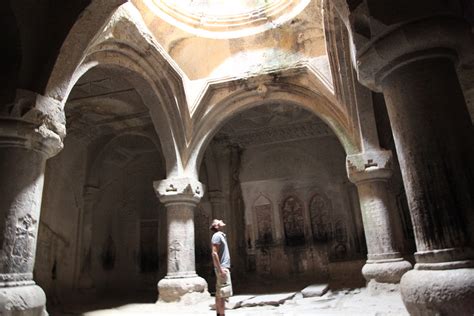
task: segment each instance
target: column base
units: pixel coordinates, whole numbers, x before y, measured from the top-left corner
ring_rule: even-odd
[[[415,270],[410,271],[403,275],[400,285],[401,293],[403,301],[410,315],[474,315],[474,268],[464,268],[444,270],[419,270],[415,265]]]
[[[48,314],[46,310],[46,296],[43,290],[38,285],[27,285],[29,286],[6,287],[0,288],[0,315],[5,316],[47,316]]]
[[[395,284],[400,282],[402,276],[408,271],[412,269],[412,264],[402,258],[396,258],[398,259],[374,260],[368,260],[362,269],[362,273],[366,280],[369,282],[373,280],[379,283],[388,283]]]
[[[159,295],[158,302],[181,302],[187,305],[189,305],[208,299],[210,296],[207,283],[204,279],[196,275],[195,277],[173,278],[166,277],[158,282],[158,288]]]
[[[369,294],[369,295],[373,296],[377,296],[377,295],[386,293],[391,292],[399,292],[400,290],[400,284],[398,283],[379,283],[373,279],[367,282],[367,290]]]

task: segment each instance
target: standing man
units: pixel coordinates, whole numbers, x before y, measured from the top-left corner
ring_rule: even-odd
[[[233,295],[230,271],[231,262],[226,236],[221,230],[226,225],[222,220],[214,219],[209,229],[214,232],[211,240],[212,246],[212,257],[216,278],[216,292],[215,296],[216,300],[216,310],[217,316],[225,316],[225,302],[229,297]]]

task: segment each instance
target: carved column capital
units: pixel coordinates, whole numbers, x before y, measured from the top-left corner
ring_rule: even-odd
[[[9,117],[21,119],[28,122],[33,123],[39,126],[44,124],[44,126],[58,135],[63,139],[66,135],[66,122],[64,110],[61,102],[53,98],[44,96],[32,91],[18,89],[16,92],[16,97],[14,103],[8,106],[10,109],[8,115]]]
[[[198,204],[204,194],[204,185],[198,181],[194,179],[190,178],[170,178],[163,180],[154,182],[154,188],[161,202],[165,204],[166,206],[174,204],[188,203],[194,206]]]
[[[391,5],[395,10],[383,10],[381,14],[378,9],[370,6],[380,6],[387,1],[372,1],[376,4],[362,4],[351,12],[348,19],[352,35],[353,58],[360,82],[374,91],[382,92],[382,82],[392,71],[405,64],[422,59],[441,56],[467,63],[472,62],[474,46],[468,25],[463,18],[445,8],[432,8],[433,12],[413,12],[409,17],[397,16],[398,12],[396,2]]]
[[[361,153],[360,154],[348,155],[346,159],[346,169],[349,180],[355,184],[370,181],[387,181],[392,175],[392,153],[388,150],[381,150],[377,151],[373,151]]]
[[[0,117],[0,147],[18,147],[28,149],[42,153],[48,158],[49,158],[57,154],[63,147],[63,143],[61,137],[56,133],[49,129],[43,124],[39,125],[35,123],[28,122],[23,119]]]

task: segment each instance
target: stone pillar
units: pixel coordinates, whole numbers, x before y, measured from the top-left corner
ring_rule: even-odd
[[[456,64],[468,61],[466,56],[472,56],[473,43],[469,28],[463,19],[456,17],[455,2],[430,2],[430,13],[425,10],[428,2],[406,2],[402,11],[410,15],[397,15],[399,3],[391,1],[368,1],[355,12],[351,24],[356,51],[355,58],[360,81],[373,89],[384,93],[389,117],[401,168],[417,245],[415,268],[404,275],[401,281],[402,298],[411,315],[447,314],[452,315],[474,315],[474,258],[472,248],[474,237],[473,231],[474,201],[474,132],[456,72]],[[357,25],[356,21],[371,21],[366,25]],[[383,5],[392,5],[392,10],[382,10]],[[358,13],[365,14],[364,19],[356,18]]]
[[[402,258],[401,254],[398,250],[394,221],[396,215],[391,191],[387,188],[387,182],[392,174],[392,156],[390,151],[384,151],[380,150],[347,156],[347,171],[350,181],[357,185],[368,252],[368,259],[361,272],[368,282],[369,291],[373,293],[378,291],[396,288],[403,274],[412,268],[411,264]]]
[[[189,303],[209,297],[207,282],[196,274],[195,265],[195,255],[194,210],[202,197],[204,189],[202,184],[195,180],[187,178],[173,178],[155,182],[154,186],[161,202],[165,205],[167,212],[168,236],[168,249],[167,274],[165,278],[159,281],[158,285],[159,297],[159,301],[167,302],[180,301],[185,303]]]
[[[212,208],[212,218],[223,219],[225,223],[226,222],[226,218],[225,214],[226,204],[225,206],[226,201],[222,192],[220,191],[211,191],[213,192],[208,191],[209,196],[209,200],[211,204]]]
[[[45,162],[50,157],[54,155],[62,149],[62,139],[43,125],[39,126],[19,119],[9,118],[0,118],[0,218],[0,315],[47,315],[45,307],[46,301],[45,293],[33,280],[33,271],[35,260],[37,237],[44,181]]]
[[[451,57],[428,53],[421,58],[410,62],[396,69],[385,78],[382,83],[397,149],[412,219],[417,247],[415,270],[402,279],[402,293],[407,309],[415,314],[429,311],[435,313],[443,313],[474,314],[474,259],[468,232],[472,227],[473,200],[474,196],[473,147],[473,130]]]

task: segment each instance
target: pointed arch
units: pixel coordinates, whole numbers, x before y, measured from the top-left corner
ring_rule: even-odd
[[[322,94],[300,85],[288,82],[279,82],[277,83],[269,83],[264,85],[265,94],[262,96],[257,89],[254,90],[244,86],[224,98],[205,112],[200,119],[196,119],[194,136],[189,145],[188,154],[183,160],[185,164],[185,172],[188,174],[196,174],[196,171],[201,162],[203,154],[207,146],[216,133],[232,118],[242,112],[262,105],[276,103],[283,103],[297,106],[305,109],[319,117],[328,125],[338,138],[346,153],[356,153],[360,151],[360,146],[358,138],[352,127],[349,117],[343,110],[332,101]],[[217,94],[217,91],[210,92]]]

